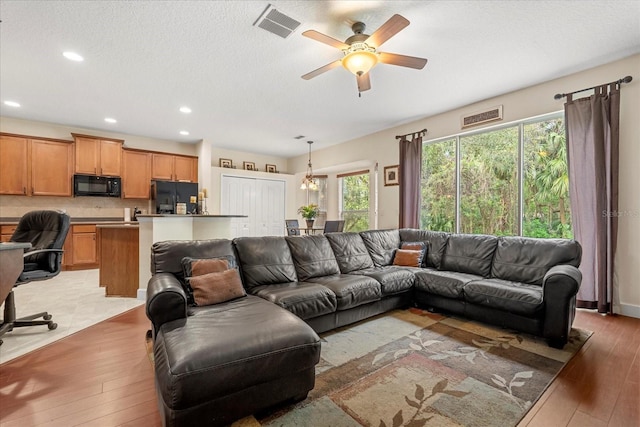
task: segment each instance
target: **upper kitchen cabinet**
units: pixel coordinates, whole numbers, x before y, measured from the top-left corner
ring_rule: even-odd
[[[42,138],[32,138],[18,135],[2,134],[0,138],[0,194],[19,195],[72,196],[72,172],[73,144],[67,141]]]
[[[0,194],[11,195],[27,195],[28,183],[28,138],[0,135]]]
[[[123,140],[102,138],[76,134],[72,133],[75,141],[75,173],[82,174],[110,176],[121,176],[122,154],[122,150]]]
[[[197,182],[198,169],[197,171],[198,157],[158,153],[152,153],[152,179],[163,180],[189,182]]]
[[[42,140],[31,140],[31,195],[56,196],[72,196],[72,164],[73,152],[71,143]]]
[[[151,158],[152,154],[148,152],[142,151],[123,149],[123,156],[122,179],[122,198],[146,199],[150,199],[151,163]]]

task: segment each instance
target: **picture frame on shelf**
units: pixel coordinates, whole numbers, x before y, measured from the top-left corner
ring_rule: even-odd
[[[266,164],[265,169],[266,172],[271,173],[277,173],[277,166],[272,164]]]
[[[243,169],[246,170],[253,171],[257,171],[255,164],[255,162],[243,162]]]
[[[384,167],[384,186],[392,186],[399,185],[399,165],[393,165]]]
[[[226,168],[233,168],[232,160],[230,159],[220,158],[219,161],[219,167]]]

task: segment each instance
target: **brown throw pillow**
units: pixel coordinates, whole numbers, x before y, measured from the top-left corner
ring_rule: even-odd
[[[426,267],[425,262],[426,261],[427,247],[426,243],[421,241],[415,242],[402,242],[400,249],[412,250],[423,251],[420,257],[421,261],[420,267]]]
[[[422,267],[422,260],[424,252],[425,251],[419,250],[397,249],[394,256],[393,265],[399,266],[418,267]]]
[[[213,305],[246,296],[246,293],[242,285],[240,277],[237,269],[229,269],[224,271],[208,273],[203,275],[194,276],[189,279],[190,286],[193,290],[194,302],[199,306]]]

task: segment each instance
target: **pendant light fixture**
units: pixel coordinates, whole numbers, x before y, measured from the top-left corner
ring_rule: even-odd
[[[301,190],[309,190],[316,191],[318,190],[318,186],[314,179],[313,174],[311,159],[311,146],[313,143],[313,141],[306,141],[309,145],[309,153],[307,169],[306,174],[304,178],[300,187]]]

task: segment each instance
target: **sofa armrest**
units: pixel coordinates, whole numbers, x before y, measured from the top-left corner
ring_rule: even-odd
[[[160,273],[152,276],[148,283],[147,291],[146,312],[147,316],[154,325],[154,335],[163,324],[170,321],[187,317],[187,296],[179,280],[172,273]]]
[[[543,281],[543,300],[545,307],[545,317],[543,329],[543,336],[549,340],[551,345],[557,347],[562,347],[567,341],[574,318],[575,314],[575,303],[576,295],[581,284],[582,276],[578,268],[570,265],[558,265],[551,268],[545,275]]]

